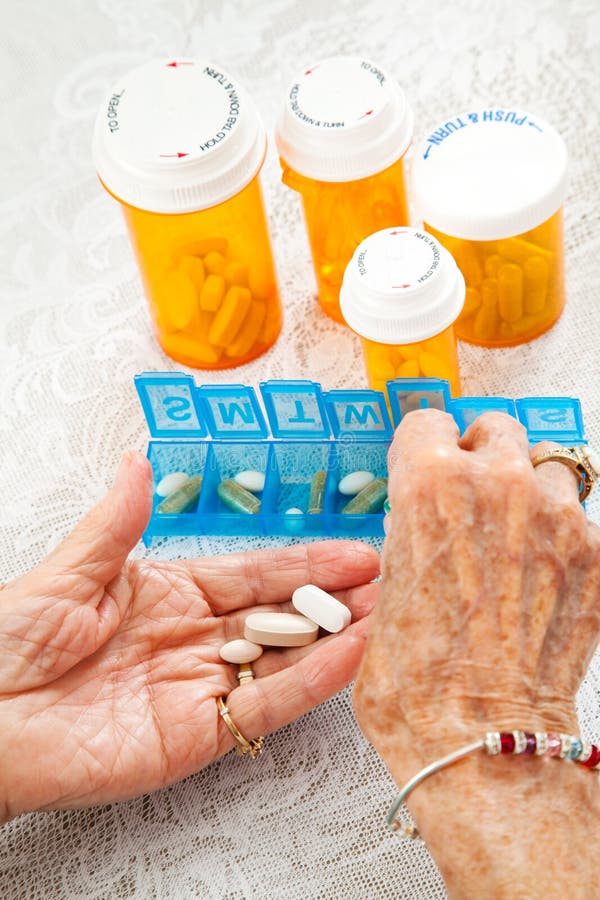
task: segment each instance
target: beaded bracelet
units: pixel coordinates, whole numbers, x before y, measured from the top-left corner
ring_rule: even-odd
[[[429,776],[481,748],[489,755],[509,754],[518,755],[522,754],[569,759],[578,763],[591,770],[600,769],[600,747],[577,737],[560,733],[544,732],[531,733],[516,730],[511,732],[487,732],[485,737],[445,756],[424,768],[405,784],[390,808],[387,818],[387,823],[391,830],[405,837],[415,838],[420,835],[415,825],[402,823],[396,816],[400,806],[413,789]]]

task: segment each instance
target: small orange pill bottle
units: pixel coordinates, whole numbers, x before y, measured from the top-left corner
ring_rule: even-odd
[[[346,322],[361,338],[369,385],[376,390],[384,390],[387,381],[396,378],[436,377],[449,380],[452,396],[461,394],[456,340],[453,325],[463,306],[465,293],[464,279],[452,257],[429,233],[410,228],[403,227],[383,230],[367,237],[356,249],[346,269],[340,296],[341,311]]]
[[[276,138],[285,184],[299,192],[302,200],[318,290],[318,300],[324,312],[338,322],[343,322],[339,302],[339,294],[345,268],[358,244],[368,235],[387,227],[409,224],[403,159],[412,139],[413,115],[402,91],[396,82],[374,64],[361,58],[339,56],[324,60],[303,70],[289,86],[276,128]]]
[[[413,201],[424,226],[452,253],[466,280],[466,301],[456,325],[456,337],[471,343],[491,347],[511,346],[530,341],[550,328],[561,314],[565,304],[562,210],[566,189],[567,149],[560,135],[544,120],[523,111],[494,108],[473,109],[439,125],[415,150],[412,168]]]
[[[158,341],[169,356],[182,364],[203,369],[223,369],[240,365],[264,353],[275,341],[281,329],[282,314],[259,178],[266,151],[266,135],[254,105],[243,89],[222,69],[203,60],[191,59],[153,61],[126,74],[106,98],[97,118],[94,137],[94,158],[101,183],[120,202],[147,296]]]

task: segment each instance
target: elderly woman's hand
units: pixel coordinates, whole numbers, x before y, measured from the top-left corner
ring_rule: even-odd
[[[357,714],[362,729],[381,754],[398,783],[404,782],[428,763],[483,736],[487,730],[555,731],[578,734],[574,697],[597,643],[600,627],[600,530],[588,521],[578,499],[578,480],[565,465],[550,461],[533,469],[525,431],[517,421],[498,412],[480,416],[460,439],[452,417],[433,409],[410,413],[399,427],[389,454],[389,491],[392,513],[382,561],[383,581],[354,695]],[[558,861],[562,855],[555,836],[561,829],[577,831],[574,819],[589,814],[589,793],[597,780],[580,766],[535,758],[469,758],[423,783],[412,795],[411,810],[449,881],[461,896],[504,896],[497,880],[479,883],[480,891],[464,892],[466,884],[477,886],[478,865],[491,872],[498,863],[510,879],[512,870],[498,850],[498,830],[506,841],[521,842],[520,826],[525,822],[529,833],[523,840],[538,840],[538,825],[532,821],[550,800],[549,785],[553,783],[557,830],[543,839]],[[443,847],[453,846],[453,832],[469,845],[466,860],[445,857]],[[528,892],[524,881],[516,897],[543,896]],[[505,835],[502,818],[508,811],[510,827]],[[471,882],[452,880],[465,876],[465,867]],[[481,852],[479,834],[489,849]]]
[[[144,530],[151,508],[151,475],[148,461],[139,454],[127,454],[110,493],[45,561],[30,573],[0,591],[0,821],[25,811],[103,803],[149,791],[196,771],[232,748],[235,740],[218,714],[216,698],[227,694],[232,719],[247,739],[279,728],[341,689],[355,674],[364,647],[366,618],[374,603],[379,560],[374,549],[356,542],[333,541],[278,550],[173,562],[127,561],[127,554]],[[243,635],[243,621],[251,610],[291,610],[289,599],[295,587],[312,582],[334,592],[351,608],[354,623],[343,632],[302,649],[268,650],[252,665],[258,678],[238,687],[236,667],[220,660],[219,649],[225,642]]]

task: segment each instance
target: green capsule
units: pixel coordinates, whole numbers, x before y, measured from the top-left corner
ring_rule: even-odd
[[[159,514],[178,514],[188,511],[197,501],[200,493],[202,482],[202,476],[193,476],[179,488],[164,499],[156,508],[155,512]]]
[[[343,507],[341,511],[342,514],[370,514],[379,511],[382,507],[387,497],[387,478],[377,478],[364,488]]]
[[[261,501],[253,494],[230,479],[220,482],[217,488],[217,493],[220,499],[232,510],[239,513],[250,514],[254,514],[258,513],[261,507]]]
[[[383,507],[384,514],[388,515],[389,514],[391,513],[391,505],[388,497],[387,499],[387,496],[384,502]]]
[[[327,473],[325,470],[319,470],[314,475],[311,482],[307,512],[309,514],[319,514],[323,511],[325,488]]]

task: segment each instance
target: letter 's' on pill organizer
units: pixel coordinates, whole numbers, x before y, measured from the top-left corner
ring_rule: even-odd
[[[533,397],[516,400],[493,397],[451,397],[448,382],[433,378],[388,380],[384,391],[363,389],[323,391],[318,382],[271,380],[260,385],[260,396],[251,386],[239,384],[196,385],[191,374],[150,372],[136,376],[135,382],[151,436],[147,453],[153,469],[154,493],[153,511],[143,539],[148,544],[157,536],[210,534],[258,536],[285,535],[292,539],[316,536],[383,537],[384,506],[387,493],[387,456],[395,425],[411,410],[431,406],[451,413],[462,433],[480,413],[498,409],[521,420],[532,444],[548,438],[566,446],[586,443],[579,400],[573,398]],[[158,491],[180,483],[180,487],[164,498]],[[238,483],[236,477],[258,489],[256,493]]]

